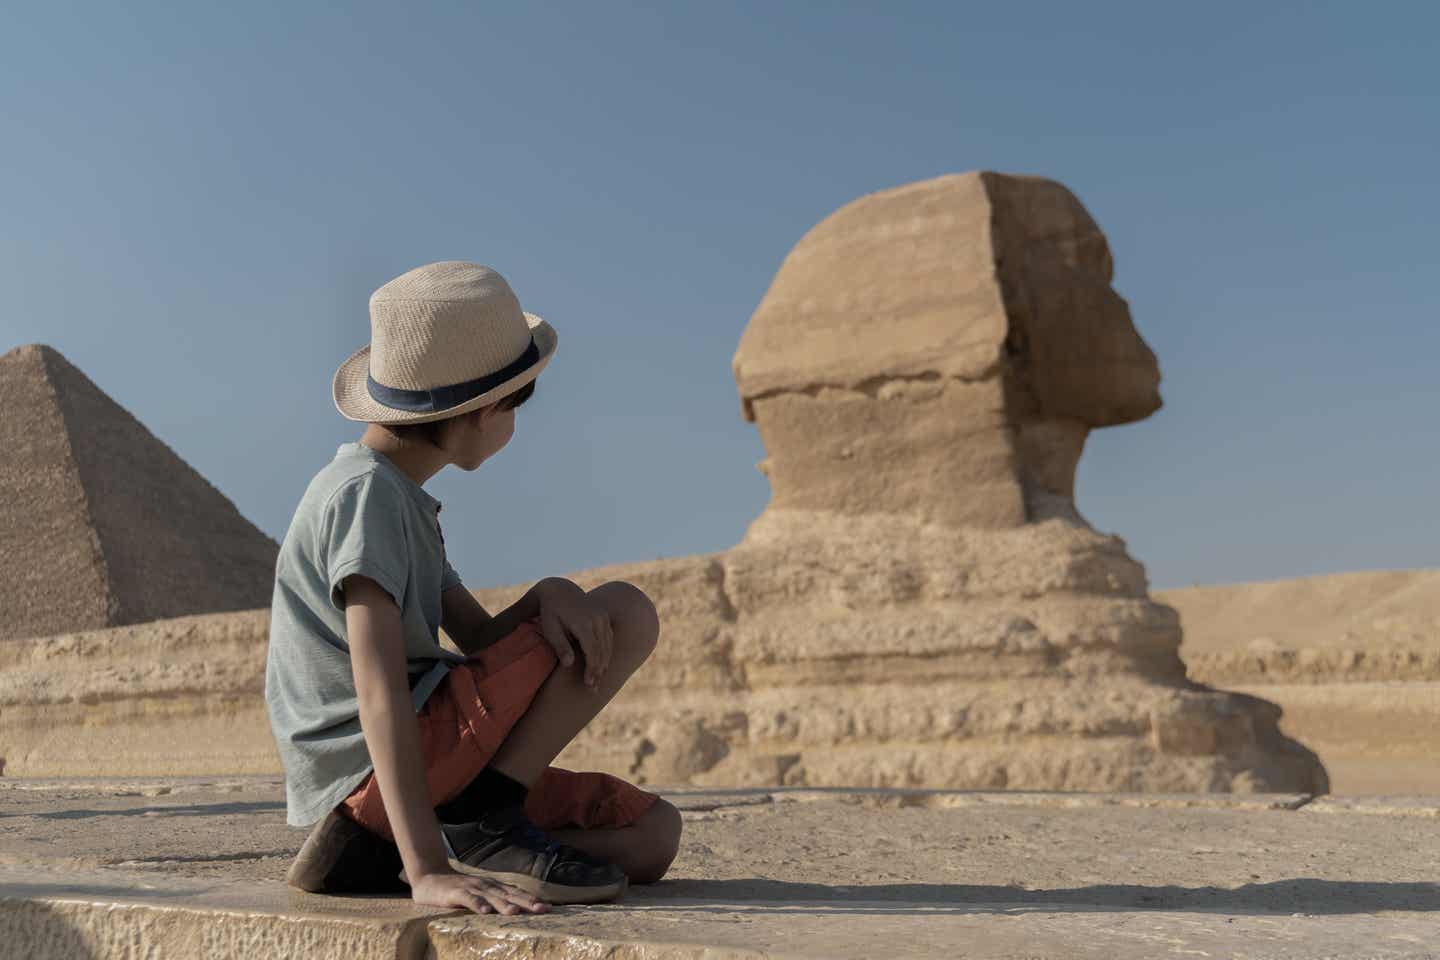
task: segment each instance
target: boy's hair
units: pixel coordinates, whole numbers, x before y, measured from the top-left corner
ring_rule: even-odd
[[[469,411],[454,417],[414,424],[384,424],[385,429],[399,439],[406,442],[421,441],[433,446],[439,446],[448,423],[457,418],[473,414],[477,411]],[[495,402],[501,410],[513,410],[530,398],[536,386],[533,379],[517,391]]]

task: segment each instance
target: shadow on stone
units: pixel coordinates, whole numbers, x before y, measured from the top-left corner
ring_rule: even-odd
[[[730,880],[680,880],[634,890],[623,906],[627,911],[682,910],[701,912],[789,913],[798,911],[862,915],[932,915],[938,913],[994,913],[1162,910],[1245,915],[1278,914],[1341,915],[1393,910],[1440,911],[1440,883],[1337,881],[1303,878],[1244,885],[1236,888],[1124,885],[1103,885],[1035,891],[1011,886],[958,884],[889,884],[836,886],[747,878]]]
[[[107,817],[166,816],[197,817],[271,812],[285,809],[284,801],[252,801],[227,803],[166,806],[148,806],[113,809],[69,809],[43,812],[27,811],[0,815],[0,817],[24,817],[61,820]]]
[[[19,899],[29,901],[28,906],[44,907],[46,900],[84,899],[89,900],[116,900],[129,901],[141,896],[146,900],[188,898],[196,895],[198,888],[190,887],[163,888],[158,886],[149,886],[139,889],[132,885],[93,884],[84,882],[66,883],[27,882],[17,884],[0,882],[0,900]]]

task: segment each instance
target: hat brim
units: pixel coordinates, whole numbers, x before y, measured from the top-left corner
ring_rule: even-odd
[[[517,391],[535,379],[553,356],[558,344],[558,337],[553,327],[538,316],[526,313],[525,317],[540,357],[527,369],[484,393],[445,410],[417,412],[402,410],[382,405],[369,394],[368,385],[370,345],[358,351],[341,364],[333,379],[332,390],[335,406],[342,416],[353,421],[389,424],[420,423],[449,418],[495,402]]]

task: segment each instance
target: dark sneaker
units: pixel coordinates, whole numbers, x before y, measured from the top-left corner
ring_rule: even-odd
[[[290,866],[286,879],[289,885],[314,893],[403,893],[407,888],[399,876],[403,865],[396,845],[367,830],[335,811],[331,811],[311,832]]]
[[[608,861],[556,842],[532,823],[518,806],[487,813],[477,822],[458,824],[441,824],[452,868],[459,872],[492,880],[523,890],[552,905],[596,903],[617,899],[626,889],[628,879],[620,868]]]

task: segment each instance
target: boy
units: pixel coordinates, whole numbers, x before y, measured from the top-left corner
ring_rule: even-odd
[[[525,312],[501,275],[476,263],[448,262],[422,266],[382,286],[370,299],[372,342],[343,363],[333,381],[334,402],[343,416],[369,424],[358,442],[345,445],[311,482],[288,529],[277,563],[266,677],[267,708],[286,774],[288,822],[315,826],[288,873],[291,885],[320,893],[400,890],[402,875],[416,903],[500,913],[543,912],[550,903],[586,903],[618,898],[629,880],[652,883],[664,874],[679,847],[680,814],[667,802],[609,775],[563,771],[548,765],[648,657],[658,637],[658,620],[649,598],[630,584],[609,582],[587,592],[563,578],[543,579],[511,607],[493,616],[480,606],[445,559],[437,502],[421,486],[447,464],[471,472],[509,442],[515,414],[557,348],[551,325]],[[438,644],[441,626],[464,656]]]

